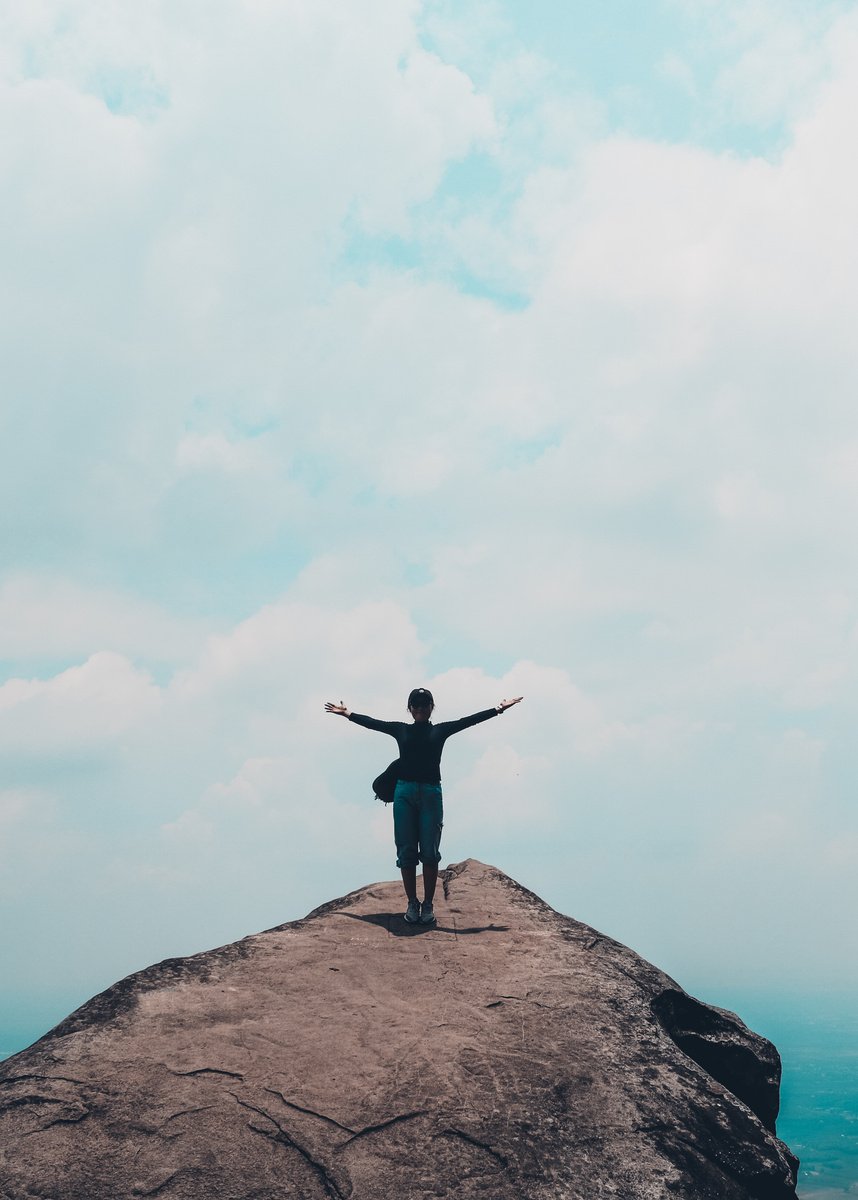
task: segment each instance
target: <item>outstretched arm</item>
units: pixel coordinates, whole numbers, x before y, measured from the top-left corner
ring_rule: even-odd
[[[342,701],[338,704],[331,702],[325,702],[325,712],[345,717],[351,722],[370,729],[386,733],[396,737],[398,729],[402,728],[402,723],[382,721],[362,714],[353,713]]]
[[[521,701],[523,697],[504,700],[493,707],[455,721],[445,722],[438,726],[444,733],[446,737],[494,717]]]

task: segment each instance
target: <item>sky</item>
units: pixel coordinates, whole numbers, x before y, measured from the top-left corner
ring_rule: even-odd
[[[0,0],[0,538],[0,1030],[40,1033],[94,993],[156,960],[206,949],[291,919],[348,890],[397,875],[390,813],[372,798],[370,782],[393,755],[393,742],[324,713],[326,699],[386,719],[403,719],[409,689],[431,687],[442,721],[524,694],[523,704],[450,742],[445,753],[445,864],[471,856],[496,865],[561,909],[626,943],[706,1000],[747,988],[848,995],[858,984],[858,826],[854,801],[858,704],[858,343],[853,332],[858,286],[858,5],[851,0],[358,0],[150,0]]]

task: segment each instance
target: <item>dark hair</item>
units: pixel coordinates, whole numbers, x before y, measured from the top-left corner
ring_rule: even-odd
[[[416,688],[411,691],[408,698],[408,708],[417,707],[430,707],[434,706],[434,701],[431,692],[423,688]]]

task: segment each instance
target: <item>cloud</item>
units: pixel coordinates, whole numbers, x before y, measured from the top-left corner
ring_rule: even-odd
[[[0,656],[7,661],[45,662],[81,659],[106,649],[136,659],[174,664],[197,652],[208,632],[208,621],[185,619],[131,593],[104,587],[87,586],[71,578],[51,573],[20,572],[8,575],[0,585]]]
[[[722,117],[744,123],[762,125],[779,124],[794,117],[804,109],[830,71],[838,40],[853,21],[848,4],[836,0],[819,3],[797,0],[777,4],[769,0],[755,0],[749,3],[718,3],[690,4],[685,0],[674,0],[674,6],[696,25],[699,38],[706,39],[710,62],[713,47],[727,56],[714,73],[713,100]]]
[[[223,432],[204,434],[189,433],[182,438],[176,450],[176,461],[178,466],[190,470],[212,469],[229,473],[250,471],[263,465],[256,440],[245,439],[241,441],[230,440]]]
[[[351,607],[329,604],[324,607],[292,602],[288,598],[279,603],[268,605],[224,635],[214,635],[208,640],[196,665],[176,675],[170,689],[177,699],[198,695],[212,695],[220,689],[233,689],[252,696],[256,705],[267,705],[274,695],[282,695],[291,706],[310,684],[320,696],[326,686],[353,687],[356,679],[381,678],[396,665],[396,674],[404,679],[420,654],[420,643],[408,615],[393,602],[367,603]]]
[[[369,15],[335,5],[243,6],[209,15],[202,30],[192,14],[154,8],[132,15],[112,6],[107,17],[81,2],[70,17],[60,2],[42,5],[39,20],[12,19],[4,83],[9,187],[0,196],[0,226],[15,232],[5,283],[15,302],[6,330],[6,386],[17,398],[16,455],[3,474],[3,510],[10,544],[52,557],[56,543],[118,548],[129,535],[141,547],[172,537],[200,546],[199,524],[175,520],[175,507],[188,507],[181,476],[189,464],[229,440],[234,456],[250,452],[222,428],[223,419],[282,425],[290,459],[296,452],[296,417],[314,390],[311,378],[292,379],[287,365],[304,337],[306,301],[327,295],[344,223],[386,232],[407,227],[410,208],[431,195],[448,164],[494,133],[491,107],[462,73],[420,47],[408,8],[379,1]],[[168,100],[154,113],[109,104],[108,67],[124,76],[150,68]],[[244,522],[260,521],[266,508],[284,516],[274,477],[268,505],[241,504]],[[228,504],[214,493],[198,501],[230,531]]]
[[[159,693],[147,673],[136,669],[126,658],[113,652],[99,651],[79,666],[72,667],[49,680],[9,678],[0,688],[0,712],[3,716],[1,739],[5,755],[34,754],[47,755],[83,753],[109,745],[122,733],[148,721],[159,703]]]

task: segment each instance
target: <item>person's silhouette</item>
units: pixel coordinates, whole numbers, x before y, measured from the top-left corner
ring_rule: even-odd
[[[458,720],[433,724],[431,718],[434,706],[433,696],[426,688],[415,688],[409,695],[407,705],[413,723],[385,721],[352,712],[342,703],[326,702],[325,710],[367,728],[386,733],[396,739],[400,754],[393,803],[397,865],[400,869],[408,903],[404,918],[408,923],[435,924],[433,902],[437,879],[443,816],[440,761],[445,742],[452,734],[494,717],[521,701],[523,696],[501,701],[497,706]],[[417,898],[416,872],[418,861],[423,863],[424,900],[421,906]]]

